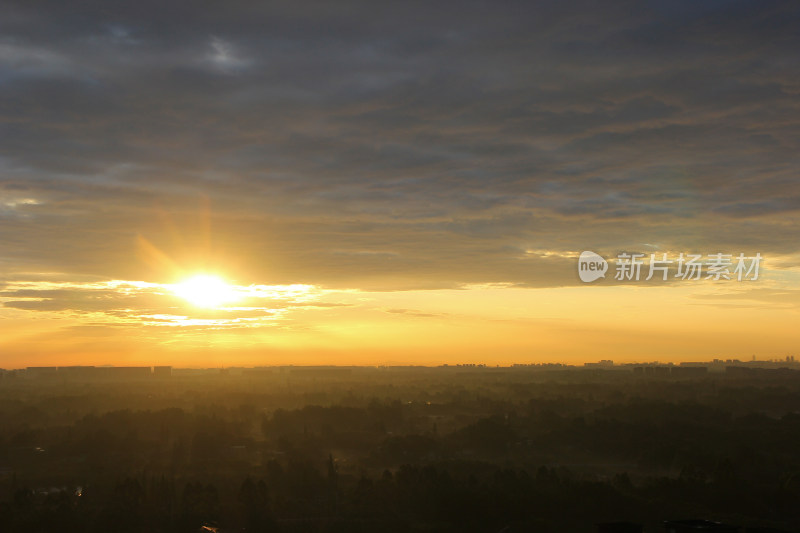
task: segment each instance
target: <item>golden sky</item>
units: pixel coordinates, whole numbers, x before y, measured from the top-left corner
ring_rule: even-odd
[[[609,358],[619,362],[706,360],[713,358],[781,358],[794,353],[800,336],[794,326],[798,315],[797,271],[761,269],[758,280],[684,280],[613,283],[614,265],[607,278],[590,285],[531,288],[502,284],[465,285],[458,288],[387,290],[328,288],[307,284],[281,285],[238,284],[223,277],[179,277],[171,284],[130,280],[82,281],[12,281],[2,291],[4,332],[0,347],[10,366],[76,364],[172,364],[178,366],[215,366],[284,364],[418,364],[564,362],[574,364]]]
[[[355,2],[306,9],[291,3],[236,3],[221,9],[161,10],[146,1],[78,13],[63,2],[11,2],[0,21],[0,367],[82,364],[169,364],[180,366],[299,364],[413,364],[687,360],[779,358],[798,354],[800,293],[800,179],[796,9],[785,3],[535,3],[386,6]],[[619,253],[762,255],[758,280],[682,280],[625,282],[613,279]],[[578,255],[589,249],[612,261],[607,278],[585,284],[578,278]]]

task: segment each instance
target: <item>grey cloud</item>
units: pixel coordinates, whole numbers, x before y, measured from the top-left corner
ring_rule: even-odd
[[[798,69],[798,7],[792,2],[698,3],[694,2],[528,3],[408,3],[398,6],[359,2],[270,3],[230,2],[218,10],[186,2],[84,2],[79,5],[43,2],[4,2],[0,26],[0,150],[3,187],[44,201],[24,212],[0,211],[0,245],[17,270],[66,272],[127,279],[142,277],[135,242],[142,234],[180,264],[234,257],[242,277],[353,286],[458,286],[465,283],[504,282],[540,286],[576,283],[553,260],[520,260],[520,251],[530,247],[566,250],[626,248],[640,242],[663,242],[675,248],[759,246],[763,252],[794,253],[800,234],[777,217],[797,213]]]

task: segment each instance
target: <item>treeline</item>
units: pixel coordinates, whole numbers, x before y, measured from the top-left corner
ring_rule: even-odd
[[[220,531],[277,532],[322,531],[406,531],[479,532],[508,530],[557,532],[590,531],[595,522],[623,519],[645,523],[694,514],[753,524],[780,524],[787,528],[797,524],[798,483],[791,482],[764,492],[720,480],[710,481],[686,474],[675,478],[651,478],[636,487],[624,472],[604,481],[563,468],[540,467],[533,472],[517,468],[502,468],[489,463],[460,461],[403,466],[377,475],[342,476],[331,457],[325,466],[296,459],[268,462],[261,477],[247,477],[238,484],[179,480],[173,477],[146,475],[123,478],[113,484],[55,491],[46,494],[24,487],[14,490],[11,499],[0,504],[0,530],[12,532],[195,532],[215,528]]]
[[[338,406],[312,406],[263,414],[248,408],[226,414],[189,413],[177,408],[142,412],[120,411],[86,416],[71,425],[46,427],[5,427],[0,435],[0,465],[35,478],[37,474],[80,476],[82,472],[154,470],[173,473],[210,468],[245,468],[287,452],[317,458],[333,451],[348,458],[349,464],[367,468],[394,468],[401,464],[457,459],[501,460],[518,465],[581,463],[586,465],[609,463],[626,465],[632,474],[690,471],[707,479],[724,476],[754,484],[780,483],[800,472],[800,413],[768,414],[759,411],[737,416],[723,409],[695,403],[631,400],[579,412],[536,401],[458,424],[447,406],[401,406],[399,402],[375,403],[362,408]]]
[[[205,395],[197,404],[167,394],[151,408],[101,410],[59,419],[63,405],[41,393],[0,406],[0,531],[195,532],[204,527],[221,531],[503,531],[592,531],[595,522],[622,520],[651,524],[651,532],[661,520],[692,517],[800,531],[800,385],[788,382],[723,384],[710,381],[653,384],[654,392],[616,378],[608,383],[538,383],[525,390],[490,380],[470,393],[452,384],[427,384],[427,390],[408,397],[366,398],[350,386],[335,403],[286,406],[236,402],[257,399],[255,395]]]

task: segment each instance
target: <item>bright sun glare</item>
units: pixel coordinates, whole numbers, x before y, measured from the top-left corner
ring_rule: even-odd
[[[197,307],[210,308],[214,308],[237,300],[239,296],[233,287],[217,276],[203,274],[194,276],[178,284],[173,287],[173,292]]]

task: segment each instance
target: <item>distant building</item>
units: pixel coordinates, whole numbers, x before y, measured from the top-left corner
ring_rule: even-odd
[[[347,376],[352,374],[352,367],[321,366],[317,367],[291,367],[290,371],[291,377],[327,378]]]
[[[129,380],[134,379],[146,379],[152,377],[152,368],[148,366],[146,367],[101,367],[103,377],[110,379]]]
[[[170,377],[172,374],[172,366],[153,366],[153,376],[157,378]]]
[[[99,375],[97,367],[92,366],[69,366],[65,367],[58,367],[58,376],[68,380],[86,380],[97,379]]]
[[[708,368],[704,366],[680,366],[676,367],[671,367],[671,376],[678,378],[697,377],[701,377],[707,374]]]
[[[614,366],[613,360],[602,360],[594,363],[590,362],[584,363],[584,367],[591,368],[610,368]]]

